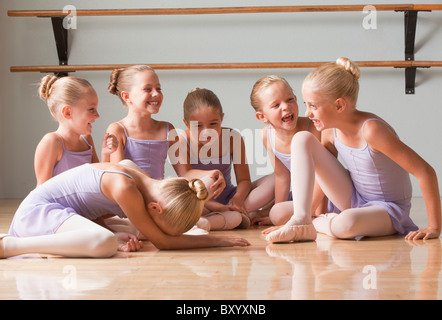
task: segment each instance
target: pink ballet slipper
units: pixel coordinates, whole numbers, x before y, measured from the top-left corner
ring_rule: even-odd
[[[317,216],[312,222],[317,232],[326,234],[330,236],[335,237],[331,230],[331,221],[339,214],[335,213],[327,213]]]
[[[247,229],[249,228],[251,224],[251,220],[250,219],[247,215],[243,214],[241,214],[241,218],[242,220],[240,224],[235,228],[240,229]]]
[[[303,241],[312,241],[316,240],[317,232],[312,223],[307,225],[302,225],[284,226],[270,233],[266,236],[266,240],[272,243],[280,242]]]
[[[202,216],[196,224],[197,227],[206,231],[210,231],[211,225],[210,227],[210,222],[205,218],[203,217]]]

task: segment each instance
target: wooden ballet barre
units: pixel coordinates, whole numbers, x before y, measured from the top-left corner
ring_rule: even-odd
[[[145,9],[83,9],[74,11],[76,16],[110,16],[133,15],[185,15],[208,14],[223,14],[246,13],[278,13],[301,12],[338,12],[363,11],[366,5],[316,5],[314,6],[270,6],[248,7],[225,7],[203,8],[167,8]],[[442,10],[442,5],[426,4],[371,4],[378,11],[421,11]],[[13,17],[43,17],[66,16],[72,14],[69,10],[8,10],[8,16]]]
[[[293,6],[270,6],[236,7],[192,8],[164,8],[142,9],[79,9],[47,10],[8,10],[8,17],[33,17],[50,18],[52,23],[59,62],[59,66],[14,66],[10,67],[11,72],[53,72],[59,76],[67,76],[69,71],[112,70],[126,65],[68,65],[68,32],[64,25],[66,16],[117,16],[140,15],[176,15],[221,14],[274,13],[307,12],[343,12],[373,10],[380,11],[404,12],[405,47],[405,61],[365,61],[359,62],[359,67],[390,67],[405,68],[406,94],[414,93],[414,88],[416,72],[416,68],[428,68],[434,66],[439,67],[441,62],[415,61],[414,52],[417,17],[419,11],[425,11],[442,10],[442,4],[370,4],[370,8],[365,5],[335,5]],[[156,70],[212,69],[245,69],[268,68],[315,68],[322,62],[299,62],[297,63],[220,63],[182,64],[158,64],[152,65]]]
[[[208,69],[279,69],[308,68],[315,68],[327,62],[276,62],[274,63],[193,63],[171,64],[149,64],[154,70],[189,70],[193,69],[197,70]],[[135,64],[97,64],[93,65],[53,65],[31,66],[10,66],[10,72],[63,72],[86,71],[103,71],[126,67],[130,66]],[[397,68],[438,67],[442,67],[442,61],[411,61],[355,61],[359,67],[392,67]]]

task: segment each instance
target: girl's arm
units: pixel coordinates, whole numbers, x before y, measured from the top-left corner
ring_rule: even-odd
[[[117,139],[116,150],[103,157],[103,151],[102,154],[102,162],[108,162],[117,163],[122,160],[124,159],[124,149],[126,142],[126,137],[123,128],[119,125],[115,123],[111,123],[108,127],[105,133],[110,135],[108,136],[114,137],[115,141]],[[102,147],[104,144],[104,138],[103,143]]]
[[[105,133],[105,134],[102,141],[101,150],[101,156],[102,162],[110,162],[110,154],[116,151],[118,147],[118,140],[114,135],[107,133]],[[92,147],[92,163],[97,163],[101,161],[98,157],[92,136],[88,135],[87,134],[86,138],[88,142]]]
[[[187,176],[188,172],[192,170],[192,167],[190,161],[190,156],[186,139],[174,128],[170,130],[168,140],[169,138],[169,146],[168,155],[170,162],[178,176],[183,176],[181,177]]]
[[[95,163],[100,162],[98,157],[97,154],[93,139],[91,135],[86,135],[85,137],[89,145],[92,146],[92,156],[91,163]]]
[[[246,157],[246,151],[244,141],[240,133],[234,130],[230,130],[230,148],[232,156],[237,186],[236,192],[234,196],[230,202],[233,207],[240,212],[247,213],[247,211],[244,207],[244,202],[251,190],[252,186],[250,175],[249,168]],[[238,146],[238,141],[239,143],[239,149]]]
[[[410,232],[405,239],[426,239],[439,237],[441,230],[441,207],[440,196],[437,177],[434,169],[414,151],[400,140],[389,126],[379,121],[370,121],[365,125],[364,132],[364,137],[373,151],[383,153],[401,166],[405,170],[417,178],[425,201],[428,217],[428,227],[414,232]]]
[[[291,181],[290,172],[285,166],[279,159],[275,159],[274,174],[275,172],[275,204],[277,203],[284,202],[289,200],[290,189]]]
[[[119,148],[119,144],[118,140],[116,136],[107,132],[106,132],[102,140],[101,153],[101,161],[104,162],[110,162],[110,158],[111,154],[115,152]]]
[[[206,235],[187,235],[171,236],[164,233],[155,223],[147,211],[143,197],[136,185],[135,181],[125,176],[117,174],[111,175],[104,175],[102,179],[102,188],[104,195],[117,203],[132,223],[153,245],[159,249],[184,249],[208,247],[237,246],[246,246],[250,244],[244,239],[237,237],[226,237]]]
[[[63,153],[63,146],[61,141],[59,137],[54,133],[47,133],[42,139],[37,146],[35,153],[34,160],[34,165],[36,178],[37,182],[37,186],[48,180],[52,177],[54,168],[56,164],[60,159]]]
[[[268,142],[267,134],[268,126],[265,126],[261,131],[261,138],[264,145],[266,149],[273,168],[274,168],[275,178],[275,203],[283,202],[288,200],[290,189],[290,173],[288,170],[280,160],[276,158],[274,154],[269,141]]]
[[[210,199],[211,200],[206,201],[205,206],[205,208],[211,212],[220,212],[229,211],[231,210],[229,207],[218,202]]]

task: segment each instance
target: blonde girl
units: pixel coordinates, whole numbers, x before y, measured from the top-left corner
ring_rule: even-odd
[[[211,90],[197,88],[188,93],[183,105],[184,113],[184,122],[187,129],[180,137],[181,143],[186,151],[182,162],[190,163],[194,169],[209,170],[217,169],[222,172],[227,186],[218,197],[207,202],[203,217],[209,221],[211,230],[232,229],[238,227],[246,228],[250,225],[249,214],[263,208],[273,200],[273,176],[267,176],[263,177],[251,183],[249,169],[246,159],[245,145],[242,137],[239,132],[230,128],[222,127],[222,123],[224,115],[220,100]],[[231,172],[233,167],[236,180],[236,187],[232,182]]]
[[[152,116],[158,113],[162,104],[163,96],[159,79],[157,75],[153,69],[146,65],[137,65],[126,68],[116,69],[112,72],[111,77],[110,84],[108,89],[110,93],[116,95],[127,108],[128,112],[127,116],[117,122],[111,124],[108,128],[108,132],[114,134],[118,139],[119,143],[117,151],[109,157],[111,162],[116,162],[126,159],[131,160],[154,178],[159,179],[164,177],[164,168],[169,146],[168,136],[173,127],[169,122],[155,120]]]
[[[85,164],[65,172],[44,183],[31,192],[21,204],[14,217],[8,235],[0,235],[0,257],[5,258],[28,253],[52,254],[68,257],[85,257],[104,258],[113,256],[117,251],[136,251],[142,248],[142,242],[133,234],[122,232],[113,233],[109,229],[94,222],[110,214],[129,219],[140,232],[159,249],[176,249],[227,246],[246,246],[249,242],[237,237],[216,237],[209,235],[182,235],[198,221],[209,193],[203,181],[196,179],[172,178],[161,180],[156,180],[130,165],[103,163]]]
[[[112,70],[108,91],[117,96],[128,111],[127,116],[117,122],[110,124],[107,131],[118,138],[118,149],[110,155],[109,161],[116,163],[124,159],[129,159],[155,179],[164,179],[165,163],[171,146],[178,141],[174,126],[166,121],[155,120],[152,116],[158,113],[163,101],[163,95],[160,81],[158,76],[152,68],[146,65],[133,65],[133,66]],[[198,178],[209,173],[192,170],[189,164],[173,164],[174,169],[179,176]],[[219,172],[213,171],[211,175],[218,179],[211,187],[215,196],[219,194],[224,186],[224,181]]]
[[[302,132],[295,135],[291,143],[292,153],[291,164],[302,170],[292,171],[292,186],[294,201],[293,215],[285,225],[278,229],[270,229],[266,238],[269,242],[312,240],[316,239],[316,231],[341,239],[352,239],[367,236],[371,237],[395,234],[404,234],[406,239],[426,239],[439,237],[441,229],[441,205],[437,179],[434,169],[415,152],[401,141],[392,127],[375,114],[361,111],[356,108],[359,86],[360,71],[355,63],[346,58],[340,58],[335,62],[325,64],[311,72],[303,82],[302,93],[307,107],[306,114],[323,136],[322,146],[311,134]],[[420,185],[428,213],[428,227],[419,230],[410,217],[412,191],[409,174],[415,175]],[[312,221],[310,209],[315,200],[313,194],[315,177],[324,192],[332,204],[328,214],[322,215]],[[348,170],[336,159],[339,154]]]
[[[291,155],[290,144],[293,137],[297,132],[306,131],[311,132],[319,141],[320,137],[320,133],[316,130],[307,117],[298,117],[298,109],[297,98],[288,82],[285,78],[274,75],[270,75],[260,78],[254,85],[250,97],[251,104],[255,111],[255,115],[258,120],[262,121],[265,125],[261,132],[261,137],[268,154],[274,170],[275,182],[275,203],[268,216],[256,219],[262,224],[268,224],[281,225],[287,222],[292,214],[292,207],[290,189],[290,172],[300,168],[292,168],[290,162]]]
[[[84,79],[70,76],[59,78],[55,76],[47,75],[40,81],[39,94],[42,99],[46,101],[51,114],[59,125],[57,130],[46,134],[39,143],[36,149],[34,162],[37,185],[64,171],[82,164],[99,162],[91,135],[92,125],[99,116],[97,109],[98,99],[96,92],[88,81]],[[103,159],[116,150],[116,141],[114,136],[105,133],[102,144],[101,155]]]

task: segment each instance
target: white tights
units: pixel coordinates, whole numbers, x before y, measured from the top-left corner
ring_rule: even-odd
[[[322,216],[320,220],[312,222],[318,232],[325,233],[340,238],[353,238],[357,236],[381,236],[395,233],[391,220],[387,212],[379,207],[351,208],[352,181],[347,171],[342,165],[310,132],[299,132],[293,137],[291,145],[292,154],[291,161],[291,178],[293,201],[293,208],[291,213],[287,205],[281,204],[281,209],[288,210],[286,215],[293,214],[283,227],[273,231],[267,235],[267,240],[274,242],[290,241],[294,238],[299,239],[293,236],[293,232],[287,232],[288,227],[312,225],[311,209],[312,207],[315,178],[324,193],[333,204],[342,211],[339,215]],[[300,239],[303,240],[315,240],[313,239]]]
[[[3,244],[4,257],[10,257],[23,254],[37,253],[46,254],[61,255],[67,257],[87,257],[104,258],[112,256],[117,252],[118,244],[117,238],[112,232],[85,218],[79,215],[74,215],[66,220],[60,227],[55,234],[48,235],[18,238],[14,237],[5,237],[0,244]]]

